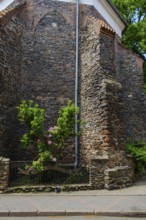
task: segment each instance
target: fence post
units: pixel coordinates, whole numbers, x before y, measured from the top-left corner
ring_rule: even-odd
[[[2,157],[0,157],[0,190],[2,190],[8,187],[9,177],[9,173],[10,159]]]

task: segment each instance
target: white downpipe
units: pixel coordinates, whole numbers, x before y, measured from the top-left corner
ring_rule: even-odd
[[[75,72],[75,106],[78,107],[78,71],[79,49],[79,0],[76,0],[76,57]],[[77,168],[78,164],[78,137],[79,136],[75,135],[75,168]],[[75,134],[79,133],[78,132],[78,125],[76,121],[78,120],[78,114],[76,114],[75,117]]]

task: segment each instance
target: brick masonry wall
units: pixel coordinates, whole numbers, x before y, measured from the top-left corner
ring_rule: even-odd
[[[89,155],[95,155],[99,154],[100,148],[108,148],[110,145],[109,151],[111,155],[117,151],[123,151],[126,140],[141,140],[146,138],[145,134],[146,130],[145,124],[146,120],[144,87],[143,72],[143,60],[137,55],[122,47],[117,36],[113,39],[107,34],[100,33],[100,36],[96,33],[97,27],[93,27],[91,31],[86,26],[87,30],[83,31],[81,39],[81,106],[82,110],[81,117],[87,121],[85,133],[81,141],[84,147],[81,150],[81,156],[89,159]],[[104,125],[108,131],[102,131],[102,126]],[[99,45],[95,47],[95,41]],[[104,109],[104,114],[102,114],[102,109]],[[87,138],[91,135],[91,139]]]
[[[59,109],[63,106],[67,104],[67,100],[74,100],[74,89],[75,67],[75,19],[74,21],[75,13],[75,8],[73,4],[60,3],[53,1],[41,1],[28,1],[26,7],[25,16],[26,14],[26,30],[23,36],[22,49],[23,53],[22,68],[23,79],[24,93],[27,94],[27,99],[31,99],[38,103],[41,107],[45,108],[46,112],[45,115],[46,119],[46,123],[45,127],[48,128],[53,125],[55,125]],[[67,158],[63,156],[67,154],[66,152],[70,155],[74,155],[74,149],[72,150],[72,146],[74,148],[74,144],[71,141],[67,146],[62,154],[62,159],[64,162]],[[73,162],[75,157],[69,156],[67,162]]]
[[[13,17],[6,26],[1,28],[1,35],[4,39],[3,46],[6,59],[2,66],[3,69],[9,69],[9,73],[5,70],[2,87],[2,100],[5,99],[5,103],[1,101],[2,120],[1,137],[1,154],[8,156],[13,160],[30,158],[30,156],[23,153],[19,150],[17,141],[22,132],[22,128],[18,126],[15,105],[19,103],[21,99],[32,99],[46,110],[47,127],[55,124],[59,108],[64,105],[68,99],[74,100],[75,57],[75,4],[64,3],[48,0],[28,0],[22,14],[24,23],[17,17]],[[80,92],[81,117],[86,123],[83,135],[81,139],[80,158],[81,162],[88,163],[91,158],[98,155],[111,156],[109,167],[113,168],[116,164],[126,165],[127,162],[121,162],[124,156],[123,152],[124,140],[130,137],[143,137],[145,134],[143,116],[145,112],[143,105],[144,95],[143,91],[142,70],[142,61],[135,55],[122,48],[118,42],[112,37],[100,32],[98,27],[90,24],[86,27],[87,16],[88,14],[96,17],[102,19],[101,15],[97,13],[93,7],[82,5],[80,9]],[[69,149],[69,162],[73,162],[74,148]],[[116,150],[117,153],[113,159],[112,156]],[[17,3],[22,1],[14,1]]]
[[[56,119],[57,113],[60,107],[65,105],[68,99],[74,100],[74,92],[75,70],[75,4],[70,4],[61,2],[40,0],[32,1],[27,1],[26,5],[25,14],[26,24],[25,31],[23,35],[22,48],[23,58],[22,62],[23,88],[24,92],[29,99],[33,99],[46,109],[46,116],[49,125],[53,125],[56,123]],[[93,13],[97,15],[93,7],[81,6],[81,13],[84,18],[86,13]]]
[[[123,114],[123,101],[122,97],[123,93],[123,89],[122,85],[118,80],[115,65],[115,45],[114,47],[115,37],[108,34],[103,33],[92,24],[88,24],[83,30],[81,36],[80,61],[80,70],[81,74],[80,76],[81,92],[80,96],[81,112],[81,118],[85,123],[84,131],[81,140],[80,157],[81,163],[86,164],[86,163],[90,164],[90,178],[91,184],[96,186],[98,188],[123,187],[132,183],[134,173],[133,172],[133,167],[131,161],[126,156],[124,149],[124,142],[123,137],[124,133]],[[107,177],[106,174],[107,168],[111,169],[111,172],[114,171],[113,175]],[[118,172],[121,172],[117,182],[113,183],[116,178]],[[125,167],[129,167],[127,172]],[[123,180],[122,172],[125,177]]]
[[[110,138],[110,150],[111,152],[111,147],[115,150],[119,150],[123,148],[123,126],[122,115],[123,103],[121,97],[122,90],[122,86],[118,80],[116,76],[116,72],[115,65],[114,60],[115,62],[115,54],[114,41],[115,37],[110,37],[109,35],[103,34],[101,32],[101,52],[100,63],[103,73],[104,78],[105,78],[102,83],[104,84],[106,92],[105,97],[105,101],[107,104],[108,124],[108,129],[111,133]]]
[[[88,25],[83,30],[81,34],[80,51],[80,88],[81,86],[80,93],[81,118],[85,123],[85,127],[81,139],[80,158],[81,162],[88,163],[92,157],[101,153],[100,151],[100,147],[103,142],[102,137],[100,135],[101,127],[105,125],[106,126],[107,111],[104,110],[104,104],[102,101],[102,96],[105,92],[101,85],[102,77],[102,71],[100,67],[100,44],[99,31],[93,34],[92,35],[93,29],[93,25]],[[107,150],[107,146],[104,147],[104,153]]]
[[[81,88],[80,98],[81,106],[81,119],[85,121],[85,125],[84,132],[81,139],[81,143],[80,156],[81,162],[87,161],[100,155],[113,155],[113,152],[123,150],[123,124],[121,116],[122,112],[123,103],[120,97],[122,92],[122,86],[116,79],[116,73],[114,63],[115,54],[114,49],[114,37],[99,32],[99,31],[94,24],[90,24],[82,31],[81,38],[80,61],[80,70],[81,74],[80,78]],[[114,163],[110,166],[114,166]]]
[[[13,160],[17,160],[18,158],[25,159],[32,159],[32,152],[28,154],[23,152],[18,146],[18,141],[23,131],[22,127],[17,127],[17,117],[15,107],[22,99],[32,99],[46,110],[46,118],[47,120],[46,127],[56,124],[57,113],[60,107],[64,106],[67,102],[68,99],[74,100],[74,83],[75,61],[75,23],[74,18],[75,8],[73,4],[69,5],[52,1],[42,1],[28,1],[22,14],[25,22],[25,26],[23,29],[23,34],[19,35],[18,28],[10,22],[3,28],[1,30],[3,38],[7,39],[7,35],[9,35],[6,45],[2,48],[5,54],[8,52],[5,65],[8,68],[13,70],[9,73],[9,77],[13,83],[11,86],[7,76],[5,72],[5,87],[2,85],[2,98],[6,97],[9,101],[5,100],[7,113],[3,111],[4,105],[3,103],[1,110],[4,116],[2,116],[3,124],[2,133],[1,154],[8,156]],[[11,32],[4,32],[4,30],[13,26]],[[9,7],[12,7],[20,1],[17,1]],[[11,37],[15,43],[14,45],[11,41]],[[9,102],[12,102],[12,109]],[[12,113],[14,117],[10,117]]]
[[[11,154],[15,154],[15,146],[17,142],[18,134],[18,124],[16,115],[16,110],[15,106],[18,104],[18,100],[21,99],[21,89],[22,85],[21,74],[22,52],[21,42],[22,38],[23,30],[23,25],[21,17],[17,13],[17,16],[14,15],[10,18],[9,15],[5,15],[0,22],[0,80],[1,78],[0,85],[0,91],[1,89],[0,98],[0,154],[8,158]]]
[[[123,47],[122,46],[118,39],[116,39],[115,44],[115,65],[117,77],[118,81],[122,84],[123,89],[123,93],[121,94],[121,98],[123,102],[122,119],[124,127],[124,132],[123,137],[125,141],[128,140],[146,140],[146,113],[145,102],[146,98],[144,92],[144,85],[143,64],[143,60],[136,54],[135,54],[128,50]]]
[[[47,118],[46,128],[56,123],[58,109],[65,105],[68,99],[74,100],[75,63],[75,4],[63,3],[62,2],[39,0],[32,1],[28,0],[21,14],[25,25],[21,34],[21,36],[15,34],[15,44],[18,43],[18,50],[13,50],[17,55],[18,61],[17,59],[9,65],[9,58],[7,58],[7,66],[14,64],[16,70],[15,72],[21,76],[15,78],[14,73],[11,76],[15,85],[10,91],[3,87],[3,95],[7,94],[7,96],[12,103],[13,100],[13,109],[15,109],[15,105],[19,103],[23,99],[32,99],[46,110],[46,120]],[[8,156],[13,160],[17,160],[18,158],[25,159],[32,159],[33,152],[28,154],[20,149],[18,142],[24,130],[18,125],[16,112],[14,110],[12,119],[6,114],[4,114],[5,120],[8,123],[9,127],[4,125],[3,140],[1,154]],[[80,26],[82,26],[86,19],[86,14],[91,14],[99,18],[102,18],[93,7],[82,5],[80,9]],[[69,153],[68,162],[74,162],[74,143],[72,142],[66,145],[72,146],[67,148],[63,154]],[[17,0],[8,7],[10,8],[15,6],[19,3],[22,3],[22,1]],[[7,111],[11,113],[8,102],[6,100]],[[3,36],[7,38],[8,33],[4,31]],[[10,48],[14,49],[13,44]],[[10,26],[11,22],[6,25]],[[15,91],[13,93],[14,87],[15,87]]]
[[[8,187],[9,172],[9,166],[10,160],[6,158],[0,157],[0,190],[2,190],[7,187]]]

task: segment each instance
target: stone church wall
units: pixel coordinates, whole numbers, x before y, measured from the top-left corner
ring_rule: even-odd
[[[3,141],[1,149],[2,155],[10,157],[13,161],[19,158],[24,159],[31,159],[32,152],[28,155],[26,151],[25,154],[18,145],[18,141],[24,130],[18,124],[15,106],[23,99],[31,99],[38,103],[43,108],[46,110],[46,128],[50,126],[55,125],[59,108],[65,105],[68,99],[74,100],[75,68],[75,4],[64,3],[53,1],[44,1],[34,0],[32,1],[27,1],[21,14],[24,23],[21,27],[21,34],[14,35],[15,39],[15,44],[17,44],[18,48],[12,44],[9,49],[9,41],[7,45],[8,50],[12,50],[12,52],[16,53],[14,61],[10,63],[11,58],[7,57],[7,65],[13,65],[17,71],[12,71],[11,78],[13,81],[13,91],[3,87],[3,93],[7,93],[7,96],[12,103],[13,113],[13,118],[12,116],[8,101],[6,101],[7,111],[10,112],[10,116],[4,113],[5,121],[9,126],[3,126]],[[93,7],[82,5],[80,9],[81,28],[85,21],[87,14],[92,14],[98,17],[102,18]],[[68,144],[73,146],[67,150],[69,162],[73,162],[74,160],[74,142]],[[22,2],[18,0],[8,7],[11,8]],[[1,28],[2,32],[7,26],[11,26],[11,21],[9,20],[6,26]],[[14,28],[13,32],[18,31],[15,24],[13,27]],[[6,32],[2,35],[6,38],[9,33]],[[14,73],[19,75],[19,77],[15,77]],[[66,149],[63,154],[66,154]],[[7,50],[5,47],[3,51]]]
[[[75,8],[73,4],[69,5],[52,1],[41,1],[28,1],[25,6],[22,15],[25,25],[24,27],[19,17],[15,16],[8,20],[6,25],[2,26],[1,25],[2,51],[1,55],[3,76],[2,80],[1,107],[2,116],[1,131],[1,155],[10,157],[12,160],[25,159],[32,159],[32,153],[28,155],[23,150],[19,150],[18,143],[23,130],[19,125],[17,119],[17,115],[15,106],[19,104],[22,99],[26,100],[31,99],[38,103],[43,108],[46,110],[46,120],[47,118],[46,128],[56,123],[57,113],[60,107],[64,106],[69,98],[74,101],[74,89],[75,67],[75,22],[74,18]],[[20,1],[17,1],[8,8],[10,8],[16,5]],[[73,153],[71,150],[71,156]]]
[[[82,32],[81,41],[81,46],[80,55],[81,69],[80,68],[81,75],[81,95],[80,93],[81,101],[81,118],[85,123],[85,127],[83,135],[81,139],[81,160],[86,161],[86,162],[92,158],[96,158],[98,156],[107,156],[112,155],[114,151],[118,151],[123,150],[123,127],[122,116],[123,102],[120,97],[122,92],[122,85],[117,81],[115,68],[114,64],[115,54],[114,47],[114,43],[115,35],[111,36],[101,33],[95,29],[94,25],[89,24],[87,29]]]
[[[15,106],[18,104],[18,100],[21,99],[22,79],[21,81],[21,77],[22,50],[21,43],[23,31],[23,23],[21,18],[17,13],[17,16],[14,15],[9,17],[9,13],[3,17],[0,21],[0,91],[1,89],[0,98],[0,155],[7,157],[16,153],[14,149],[16,145],[18,136],[18,125]]]
[[[118,40],[115,41],[115,65],[117,77],[118,81],[122,84],[123,90],[121,94],[121,98],[123,101],[122,122],[123,120],[124,130],[123,137],[124,139],[129,141],[136,140],[146,140],[146,112],[145,103],[146,97],[144,93],[144,82],[143,65],[143,61],[139,56],[124,48]]]
[[[1,125],[0,134],[1,139],[0,152],[2,156],[9,157],[13,160],[24,159],[31,159],[30,155],[22,153],[23,151],[18,147],[18,140],[22,133],[22,129],[18,124],[15,106],[23,99],[32,99],[46,109],[46,128],[56,123],[57,113],[60,107],[64,106],[69,98],[74,101],[75,61],[75,4],[52,1],[41,0],[28,0],[21,15],[22,19],[18,15],[9,20],[6,25],[0,27],[0,37],[2,40],[2,54],[0,59],[2,60],[2,92],[0,97]],[[125,140],[132,137],[141,138],[145,137],[145,109],[143,104],[144,98],[143,87],[142,60],[125,49],[122,48],[116,37],[101,33],[97,27],[90,25],[86,25],[87,14],[89,14],[102,19],[93,7],[82,5],[80,8],[80,60],[79,65],[80,73],[80,85],[79,104],[81,108],[81,118],[86,122],[83,136],[80,141],[81,146],[80,151],[80,162],[87,164],[92,159],[101,156],[110,158],[109,163],[105,165],[111,168],[121,165],[127,165],[127,161],[124,157],[123,149]],[[74,149],[70,148],[68,153],[69,162],[74,162]],[[22,1],[14,1],[17,3]],[[13,3],[10,7],[14,6]]]
[[[85,123],[84,131],[81,138],[80,153],[80,160],[81,164],[88,164],[90,168],[90,172],[91,184],[98,188],[108,188],[108,189],[132,185],[133,175],[133,163],[126,155],[124,151],[124,141],[123,137],[124,133],[123,112],[124,111],[122,95],[123,93],[123,89],[122,85],[118,80],[115,65],[115,34],[104,33],[96,28],[94,24],[88,24],[82,32],[81,36],[80,63],[80,82],[81,90],[80,92],[81,118]]]
[[[75,57],[75,22],[74,18],[75,14],[75,9],[74,5],[70,5],[65,3],[60,3],[53,1],[38,1],[28,1],[26,5],[26,9],[25,13],[26,17],[26,27],[25,32],[23,35],[22,49],[23,53],[22,68],[22,73],[24,80],[24,88],[27,88],[26,95],[27,99],[31,99],[38,103],[41,107],[45,109],[46,124],[45,127],[48,128],[56,124],[56,121],[59,109],[63,106],[67,104],[67,100],[74,100]],[[74,151],[71,146],[69,149],[67,145],[67,153],[71,155],[68,162],[73,163],[74,160],[73,155]],[[66,149],[62,156],[62,160],[65,160]],[[74,144],[70,143],[68,144],[74,147]]]
[[[0,157],[0,189],[1,193],[7,186],[8,188],[9,178],[9,170],[10,160],[7,158]]]

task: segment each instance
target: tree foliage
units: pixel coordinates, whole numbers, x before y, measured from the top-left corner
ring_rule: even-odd
[[[146,55],[146,0],[112,0],[113,2],[129,24],[122,38],[122,43],[128,48],[130,48],[136,52],[137,52],[142,55]]]
[[[127,143],[125,147],[125,149],[127,153],[132,155],[134,159],[136,168],[136,173],[139,174],[145,174],[146,172],[146,143],[142,141],[134,141],[136,142]]]

